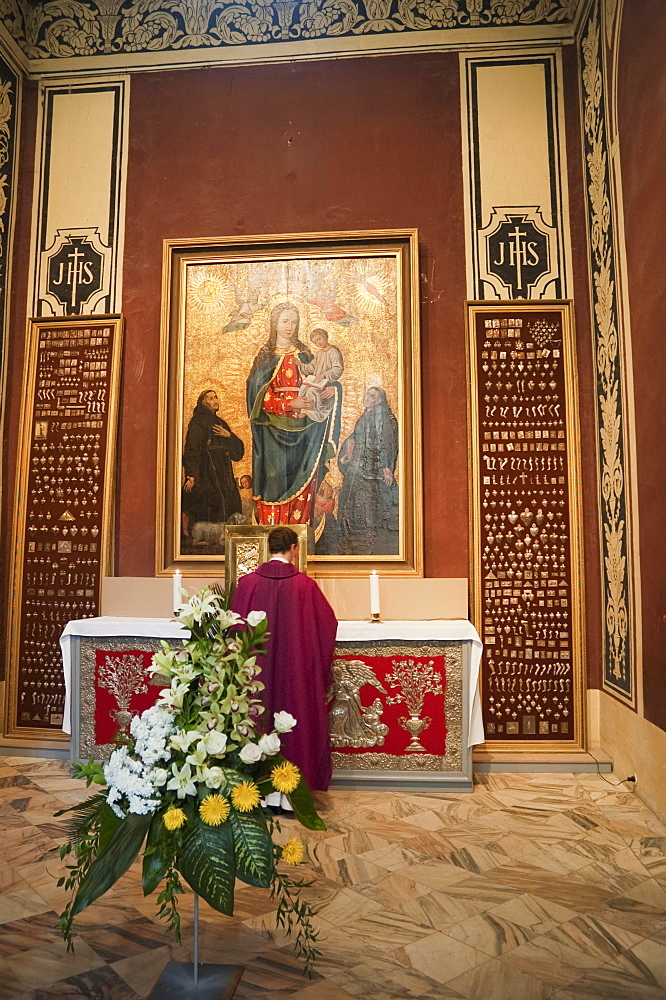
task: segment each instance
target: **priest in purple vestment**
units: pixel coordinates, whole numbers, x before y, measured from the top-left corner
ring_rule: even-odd
[[[291,732],[281,734],[281,753],[300,768],[311,788],[326,791],[331,777],[331,766],[326,699],[337,629],[337,621],[333,610],[315,582],[294,566],[299,538],[291,528],[282,526],[271,530],[268,540],[271,559],[239,580],[232,602],[232,610],[245,617],[253,610],[267,613],[269,637],[260,678],[265,687],[263,694],[266,726],[270,730],[275,712],[286,711],[296,718],[297,724]]]

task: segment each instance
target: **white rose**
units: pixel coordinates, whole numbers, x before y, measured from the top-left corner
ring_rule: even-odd
[[[289,713],[285,711],[275,713],[274,720],[274,725],[277,733],[288,733],[295,727],[297,720]]]
[[[279,752],[281,743],[277,733],[271,733],[261,737],[258,743],[258,746],[262,753],[270,756]]]
[[[254,763],[261,759],[262,752],[256,744],[248,743],[241,749],[239,756],[244,763]]]
[[[224,774],[221,768],[217,767],[211,767],[202,769],[202,779],[207,786],[214,789],[220,788],[224,780]]]
[[[227,736],[217,731],[213,730],[205,735],[202,742],[207,753],[214,756],[223,755],[226,749],[227,740]]]
[[[252,611],[248,614],[247,621],[248,624],[253,627],[257,626],[258,624],[266,618],[266,612],[259,610],[257,611]]]
[[[152,781],[155,786],[159,787],[165,784],[169,776],[169,771],[162,768],[155,768],[152,773]]]

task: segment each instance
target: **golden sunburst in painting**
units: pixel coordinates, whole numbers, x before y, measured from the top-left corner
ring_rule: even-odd
[[[217,312],[231,296],[231,291],[225,283],[217,277],[211,276],[205,271],[191,280],[188,289],[188,307],[199,313],[206,313]]]
[[[383,261],[373,261],[369,263],[365,261],[359,261],[358,267],[351,276],[355,283],[355,297],[360,311],[377,317],[383,313],[389,312],[391,308],[391,278]]]

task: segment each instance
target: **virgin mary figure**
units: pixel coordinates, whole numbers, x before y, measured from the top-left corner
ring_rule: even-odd
[[[252,430],[253,487],[257,503],[257,518],[261,524],[309,524],[314,497],[328,461],[336,454],[340,432],[341,386],[336,383],[323,390],[322,398],[334,398],[328,419],[316,421],[307,417],[313,401],[298,397],[302,379],[297,361],[308,363],[314,357],[299,337],[300,314],[295,304],[285,301],[275,306],[270,313],[269,338],[256,355],[247,380],[247,408]]]

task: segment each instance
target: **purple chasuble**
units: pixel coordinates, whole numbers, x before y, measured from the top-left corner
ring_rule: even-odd
[[[330,782],[331,768],[326,700],[337,630],[337,621],[331,607],[314,581],[288,563],[273,559],[239,580],[232,602],[232,610],[245,617],[253,610],[263,610],[267,613],[269,637],[265,657],[257,659],[263,670],[258,678],[265,685],[263,725],[266,731],[272,730],[274,713],[287,710],[298,722],[290,733],[281,734],[281,752],[301,769],[312,789],[326,790]]]

